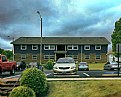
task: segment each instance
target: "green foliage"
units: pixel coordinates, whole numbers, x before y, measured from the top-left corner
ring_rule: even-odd
[[[9,50],[5,50],[0,48],[0,54],[6,55],[8,59],[11,59],[13,56],[13,52]]]
[[[44,67],[49,70],[53,69],[53,61],[51,60],[49,60],[45,65]]]
[[[9,97],[36,97],[35,92],[30,88],[22,86],[18,86],[20,87],[15,87],[10,93]]]
[[[116,54],[116,45],[117,43],[121,43],[121,17],[119,20],[115,22],[115,28],[112,35],[111,34],[112,40],[112,47],[115,54]]]
[[[3,54],[1,53],[5,50],[1,48],[0,48],[0,54]]]
[[[47,82],[45,74],[40,70],[36,68],[30,68],[26,69],[24,72],[23,70],[22,76],[20,80],[20,85],[23,86],[29,87],[35,91],[36,95],[40,95],[38,96],[41,97],[41,94],[42,96],[47,89]]]

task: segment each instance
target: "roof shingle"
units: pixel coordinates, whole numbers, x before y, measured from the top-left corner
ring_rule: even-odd
[[[104,37],[43,37],[42,42],[44,44],[110,44],[110,42]],[[39,37],[21,37],[17,39],[10,44],[40,44],[41,38]]]

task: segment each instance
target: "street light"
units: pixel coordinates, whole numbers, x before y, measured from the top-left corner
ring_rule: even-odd
[[[39,11],[36,12],[39,14],[40,18],[40,33],[41,37],[40,44],[40,66],[42,62],[42,18]]]
[[[12,47],[13,57],[13,62],[14,60],[14,44]],[[12,37],[12,41],[14,42],[14,37]],[[11,36],[7,36],[10,37],[11,39]]]

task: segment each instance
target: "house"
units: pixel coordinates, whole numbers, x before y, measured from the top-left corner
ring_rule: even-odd
[[[49,61],[47,60],[52,60],[56,61],[58,58],[63,57],[72,57],[78,62],[82,61],[91,62],[107,62],[107,54],[106,56],[108,49],[108,44],[110,44],[110,42],[104,37],[42,37],[42,63]],[[24,61],[28,63],[31,62],[40,62],[40,51],[41,41],[41,37],[21,37],[12,42],[12,43],[14,47],[14,57],[15,61]]]
[[[117,58],[114,54],[114,52],[108,52],[107,55],[107,60],[108,62],[117,61],[118,63],[118,56]],[[121,55],[119,58],[119,62],[121,62]]]

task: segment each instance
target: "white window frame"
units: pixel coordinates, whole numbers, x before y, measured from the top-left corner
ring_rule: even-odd
[[[21,54],[21,60],[26,60],[26,54]]]
[[[78,60],[78,55],[66,55],[66,57],[71,57],[75,60]]]
[[[84,45],[84,50],[91,50],[90,49],[90,45]],[[87,48],[88,46],[88,49]]]
[[[49,55],[44,55],[44,60],[49,60]]]
[[[49,45],[44,45],[44,50],[49,50]],[[48,49],[45,48],[48,47]]]
[[[99,55],[95,55],[95,59],[97,60],[101,60],[101,55],[97,54]],[[98,57],[99,57],[99,58],[98,59]]]
[[[55,50],[55,45],[44,45],[44,50]],[[45,48],[48,47],[48,49]],[[53,47],[53,48],[52,49],[52,47]]]
[[[32,56],[32,60],[37,60],[37,55],[35,54],[33,55]]]
[[[85,55],[85,60],[89,60],[90,59],[90,55]]]
[[[67,45],[67,49],[70,50],[78,50],[78,45]],[[74,47],[77,47],[77,49],[74,49]],[[69,48],[70,46],[71,48],[72,49]]]
[[[38,45],[32,45],[32,50],[38,50]]]
[[[95,45],[95,50],[101,50],[101,45]],[[99,49],[96,48],[100,47],[99,48]]]
[[[54,55],[44,55],[44,60],[54,60],[54,58],[55,60]]]
[[[55,45],[50,45],[50,50],[55,50]]]
[[[27,50],[27,45],[22,44],[21,46],[21,50]]]

